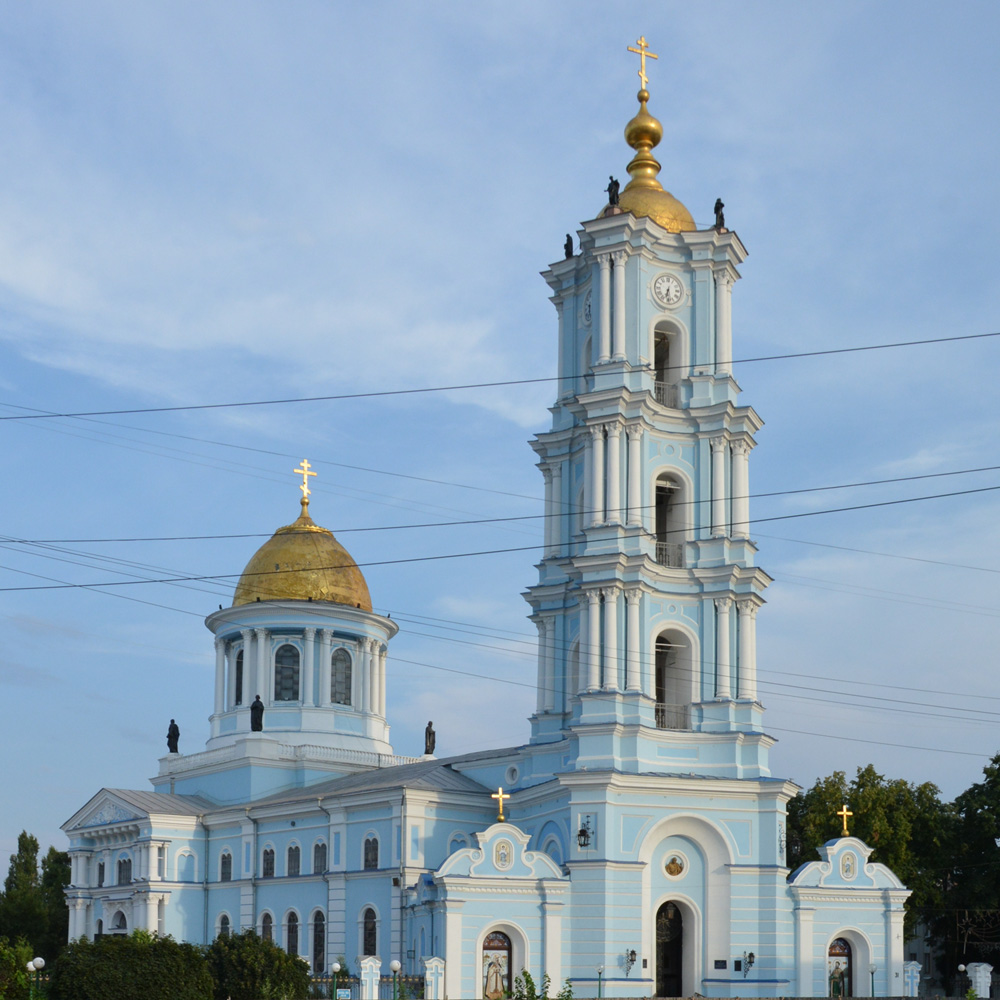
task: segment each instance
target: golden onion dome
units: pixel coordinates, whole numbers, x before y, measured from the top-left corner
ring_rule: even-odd
[[[315,524],[308,513],[308,499],[302,498],[302,514],[291,524],[280,528],[258,550],[248,563],[235,590],[233,605],[237,606],[260,601],[287,600],[311,600],[347,605],[371,612],[372,606],[367,584],[355,561],[329,530]]]
[[[657,177],[661,166],[650,151],[661,141],[663,131],[661,123],[647,111],[648,92],[644,87],[636,94],[641,109],[625,128],[625,139],[636,152],[627,169],[631,179],[622,191],[619,200],[619,208],[638,217],[649,217],[672,233],[694,231],[696,227],[690,212],[680,201],[663,188]]]

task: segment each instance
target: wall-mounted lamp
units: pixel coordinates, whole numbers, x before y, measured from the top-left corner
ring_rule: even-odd
[[[755,954],[752,952],[744,952],[743,957],[743,977],[746,978],[749,971],[755,963]]]
[[[636,961],[637,954],[635,949],[626,949],[624,956],[624,960],[623,964],[626,978],[629,974]]]
[[[592,831],[590,825],[590,821],[589,816],[584,818],[583,822],[578,832],[577,837],[578,843],[581,849],[586,848],[590,845],[592,837]]]

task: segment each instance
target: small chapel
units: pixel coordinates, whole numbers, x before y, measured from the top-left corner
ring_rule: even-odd
[[[762,420],[741,398],[733,370],[731,297],[747,250],[716,204],[715,223],[700,229],[684,204],[663,188],[654,151],[664,130],[648,108],[646,39],[639,39],[638,109],[625,128],[629,180],[567,241],[565,256],[543,272],[557,314],[558,380],[550,427],[531,441],[545,484],[544,542],[536,581],[524,594],[538,632],[537,703],[522,743],[477,753],[437,758],[431,731],[423,757],[394,755],[386,709],[391,644],[399,626],[374,610],[364,574],[332,533],[312,520],[305,461],[299,516],[266,541],[247,564],[228,606],[206,617],[215,652],[210,737],[202,751],[164,755],[149,790],[102,789],[64,824],[72,862],[69,938],[147,931],[199,944],[250,928],[308,962],[317,977],[341,963],[360,976],[360,1000],[374,1000],[389,968],[423,978],[425,999],[501,998],[522,970],[582,997],[916,996],[916,970],[903,961],[903,884],[847,829],[794,874],[786,868],[786,805],[799,786],[771,772],[769,737],[757,691],[756,622],[770,578],[758,565],[749,512],[749,461]]]

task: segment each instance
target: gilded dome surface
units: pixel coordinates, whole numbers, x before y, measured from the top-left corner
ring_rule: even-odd
[[[269,540],[262,545],[248,563],[235,590],[233,605],[237,606],[260,601],[283,600],[311,600],[341,604],[371,612],[372,604],[364,576],[350,555],[329,530],[315,524],[307,513],[307,502],[303,502],[302,515],[292,524],[279,528]]]

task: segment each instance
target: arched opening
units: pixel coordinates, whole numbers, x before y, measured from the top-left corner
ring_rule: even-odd
[[[675,568],[681,568],[685,565],[684,556],[684,545],[687,535],[687,512],[685,508],[686,496],[683,482],[677,477],[668,473],[661,473],[655,481],[654,512],[654,527],[656,539],[656,561],[659,565]]]
[[[196,864],[196,860],[193,854],[185,852],[179,855],[177,859],[177,880],[183,882],[195,882],[197,879]]]
[[[232,880],[232,854],[225,852],[221,855],[220,864],[220,881],[226,882]]]
[[[512,948],[510,938],[504,932],[494,931],[487,935],[483,943],[482,956],[483,980],[483,997],[487,1000],[498,1000],[511,992],[511,958]]]
[[[364,854],[363,865],[365,870],[376,869],[379,867],[379,845],[376,837],[368,837],[364,843]]]
[[[113,915],[111,926],[111,932],[115,934],[127,934],[128,930],[127,920],[123,912],[119,910]]]
[[[326,929],[325,922],[325,917],[322,911],[316,911],[313,916],[312,951],[312,963],[314,975],[321,975],[325,970]]]
[[[683,922],[680,908],[672,901],[666,901],[657,911],[655,931],[656,997],[676,997],[683,996]]]
[[[290,955],[297,956],[299,952],[299,921],[296,912],[288,912],[286,919],[286,952]]]
[[[593,352],[592,339],[589,335],[584,341],[580,361],[579,372],[585,376],[578,388],[574,384],[574,390],[586,392],[593,388],[593,378],[591,371],[594,363]]]
[[[365,909],[363,916],[362,951],[364,956],[377,955],[377,926],[375,910],[370,907]]]
[[[679,405],[679,383],[683,374],[680,337],[679,332],[672,324],[658,323],[654,331],[653,341],[654,397],[659,404],[676,409]]]
[[[679,630],[669,629],[657,636],[655,647],[655,676],[656,724],[659,729],[688,729],[690,725],[690,707],[694,685],[694,661],[689,637]]]
[[[299,846],[293,845],[288,848],[287,855],[287,859],[286,872],[288,876],[297,876],[300,874],[301,860],[301,854]]]
[[[132,863],[130,858],[120,858],[117,863],[117,885],[124,885],[129,884],[132,880]]]
[[[333,704],[351,705],[352,665],[352,658],[346,649],[340,648],[333,652],[331,660],[331,700]]]
[[[222,914],[219,921],[219,931],[218,936],[223,937],[228,937],[231,931],[231,924],[229,916],[226,914]]]
[[[566,661],[566,673],[564,687],[564,711],[568,713],[572,710],[571,700],[578,694],[581,686],[580,669],[580,639],[578,638],[571,644]]]
[[[234,693],[234,705],[238,706],[243,704],[244,653],[244,650],[240,649],[236,655]]]
[[[269,941],[273,941],[273,918],[270,913],[264,913],[261,920],[261,938]]]
[[[327,845],[323,842],[318,842],[314,845],[313,856],[313,874],[320,874],[325,873],[327,868]]]
[[[291,644],[284,644],[278,648],[275,655],[274,686],[274,701],[299,701],[299,670],[300,658],[298,649]]]
[[[103,920],[99,919],[98,918],[96,928],[96,937],[99,938],[103,935]]]
[[[828,992],[830,997],[850,997],[855,995],[853,979],[854,973],[853,950],[849,941],[842,937],[838,937],[831,941],[828,951],[827,966]]]
[[[264,878],[270,878],[275,876],[275,851],[271,848],[265,848],[262,857],[262,869],[261,876]]]

